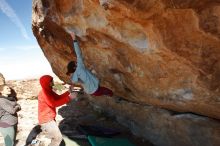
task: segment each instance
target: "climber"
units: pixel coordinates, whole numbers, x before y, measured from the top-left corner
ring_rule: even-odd
[[[48,75],[45,75],[40,78],[40,82],[42,89],[40,92],[38,96],[38,117],[39,123],[43,132],[46,133],[49,138],[51,138],[51,142],[49,146],[59,146],[62,140],[62,135],[55,121],[56,113],[56,107],[60,106],[67,103],[71,100],[77,97],[77,92],[70,93],[67,91],[61,95],[56,94],[52,89],[53,83],[53,79],[52,77]]]
[[[77,56],[77,63],[73,62],[75,61],[70,61],[67,65],[67,72],[66,74],[71,76],[71,82],[74,84],[78,83],[81,84],[85,92],[88,94],[96,96],[103,96],[101,95],[113,96],[113,91],[105,87],[103,87],[99,85],[99,81],[96,76],[89,71],[84,64],[80,48],[76,39],[76,37],[74,33],[70,33],[72,38],[74,42],[73,43],[74,49]]]
[[[12,89],[7,85],[3,85],[1,86],[0,87],[0,125],[0,132],[3,136],[4,138],[5,146],[14,146],[15,141],[16,137],[16,129],[18,121],[18,118],[16,113],[21,109],[20,105],[16,102],[16,97],[15,97],[11,95],[12,91]]]

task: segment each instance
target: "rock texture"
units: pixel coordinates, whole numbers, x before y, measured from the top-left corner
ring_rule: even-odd
[[[142,117],[136,112],[141,112],[143,105],[150,105],[171,111],[183,113],[191,113],[220,120],[220,11],[220,0],[147,0],[44,0],[34,0],[33,5],[32,26],[33,32],[46,57],[52,66],[54,73],[67,83],[70,77],[65,75],[67,63],[71,60],[76,61],[76,57],[72,47],[72,41],[69,32],[75,32],[79,41],[86,66],[94,72],[100,80],[102,84],[112,89],[116,95],[128,101],[137,103],[140,107],[140,110],[132,110],[130,118],[135,118],[134,114]],[[117,117],[119,109],[112,105],[110,105]],[[215,137],[219,138],[219,125],[217,125],[218,132],[215,132]],[[167,143],[166,139],[161,139],[164,145],[174,145]],[[182,122],[187,125],[188,121],[193,121],[193,117]],[[127,110],[123,111],[125,115],[131,109],[127,105]],[[177,120],[172,118],[168,121],[174,124]],[[162,120],[163,126],[166,126],[166,121]],[[208,120],[207,124],[211,125],[212,121]],[[97,104],[102,102],[97,99]],[[189,123],[186,129],[191,127]],[[199,124],[194,122],[193,126]],[[191,133],[184,133],[189,136]],[[176,124],[177,128],[181,124]],[[172,133],[168,135],[172,138]]]
[[[5,79],[2,73],[0,73],[0,86],[5,84]]]
[[[220,123],[212,119],[191,114],[190,113],[186,114],[182,114],[172,113],[166,110],[159,109],[152,106],[139,106],[138,104],[130,103],[126,101],[114,101],[109,97],[99,97],[91,98],[90,96],[91,103],[98,109],[111,115],[115,115],[117,120],[122,124],[127,127],[136,135],[143,137],[148,140],[152,143],[157,146],[201,146],[199,145],[206,146],[218,146],[220,143]]]
[[[52,67],[54,72],[62,79],[66,81],[69,79],[65,74],[66,69],[65,67],[68,61],[76,59],[71,47],[72,42],[67,32],[75,31],[79,38],[82,51],[87,67],[94,70],[101,81],[101,83],[113,89],[116,94],[133,101],[144,103],[180,112],[191,112],[215,118],[220,119],[220,92],[219,88],[220,84],[220,38],[220,5],[219,0],[189,0],[185,1],[161,0],[157,1],[153,0],[148,1],[142,0],[93,0],[89,1],[77,0],[33,0],[33,31],[39,43]]]

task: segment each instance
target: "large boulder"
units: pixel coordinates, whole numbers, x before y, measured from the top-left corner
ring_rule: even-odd
[[[220,120],[220,26],[220,0],[187,0],[183,1],[179,0],[133,0],[33,0],[32,23],[33,32],[46,57],[50,63],[55,74],[64,81],[68,82],[70,77],[66,75],[66,65],[71,60],[76,61],[76,56],[72,46],[72,41],[69,32],[75,32],[79,41],[86,66],[94,72],[100,80],[102,85],[106,86],[112,89],[116,95],[129,102],[135,103],[140,106],[140,113],[143,113],[143,106],[148,105],[174,112],[176,115],[181,114],[181,116],[173,117],[168,116],[169,124],[177,122],[176,129],[189,129],[202,123],[200,128],[207,122],[206,129],[215,127],[214,136],[216,139],[220,138],[220,129],[219,122],[211,119],[204,122],[203,118],[197,118],[198,115]],[[111,112],[117,116],[129,113],[129,119],[136,118],[145,121],[136,109],[131,111],[129,105],[121,114],[115,104],[107,108],[113,108]],[[190,141],[193,132],[185,132],[182,136]],[[153,112],[154,116],[167,119],[167,116]],[[175,132],[169,131],[168,137],[175,138]],[[166,139],[160,139],[164,145],[174,145],[173,143],[168,144]],[[143,122],[137,123],[136,127],[143,128],[145,126]],[[196,114],[196,116],[184,116],[184,113]],[[162,126],[166,126],[166,121],[161,121]],[[102,104],[101,100],[96,100],[97,104]],[[192,140],[200,141],[201,137]],[[183,145],[188,143],[177,141]],[[161,143],[154,143],[160,146]],[[160,135],[167,134],[161,132]],[[183,123],[183,127],[179,126]],[[215,143],[219,144],[219,140]]]
[[[219,88],[220,84],[220,14],[220,5],[218,0],[191,0],[183,1],[161,0],[157,1],[153,0],[122,0],[118,1],[114,0],[92,0],[88,1],[78,0],[33,0],[33,31],[44,53],[57,76],[66,81],[70,78],[65,75],[67,62],[76,59],[72,46],[71,38],[67,32],[74,31],[79,38],[80,44],[85,61],[87,67],[95,71],[102,84],[111,88],[118,95],[129,100],[152,105],[180,112],[191,112],[215,118],[220,120],[220,92]]]
[[[97,110],[105,113],[106,112],[111,115],[115,115],[115,119],[123,125],[128,127],[134,134],[142,137],[148,140],[152,143],[157,146],[219,146],[220,142],[220,123],[217,121],[209,118],[196,115],[189,113],[177,113],[150,106],[143,106],[125,101],[115,101],[108,97],[90,97],[91,103],[95,108]]]

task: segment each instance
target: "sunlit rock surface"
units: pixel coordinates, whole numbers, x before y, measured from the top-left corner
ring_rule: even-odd
[[[188,112],[216,119],[220,119],[220,36],[220,1],[217,0],[152,0],[73,0],[33,0],[33,31],[46,57],[50,63],[56,75],[66,82],[70,79],[65,75],[67,62],[71,60],[76,60],[75,54],[72,50],[72,42],[70,37],[67,32],[74,31],[78,37],[82,51],[86,66],[95,72],[102,84],[112,89],[116,95],[121,97],[129,101],[135,102],[141,105],[152,105],[156,107],[178,112]],[[219,124],[215,135],[219,138]],[[212,122],[206,123],[212,126]]]
[[[5,79],[2,73],[0,73],[0,86],[5,84]]]

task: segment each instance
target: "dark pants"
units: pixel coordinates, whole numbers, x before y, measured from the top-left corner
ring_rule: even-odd
[[[109,88],[99,86],[97,90],[92,94],[90,95],[99,96],[105,95],[109,96],[113,96],[113,94],[112,90],[108,89]]]

